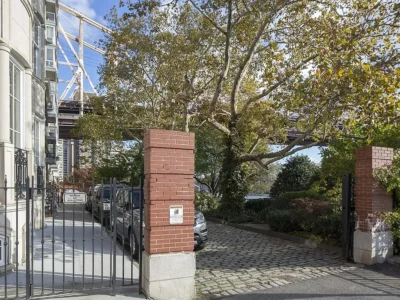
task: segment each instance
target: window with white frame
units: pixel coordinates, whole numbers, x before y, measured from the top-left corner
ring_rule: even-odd
[[[22,104],[21,106],[22,96],[21,98],[22,92],[22,72],[14,63],[10,61],[9,65],[10,87],[10,141],[17,147],[21,148],[21,110]]]
[[[36,166],[40,166],[40,123],[39,121],[35,119],[34,124],[34,154],[35,162]]]
[[[55,104],[55,94],[50,94],[50,100],[48,102],[48,106],[47,104],[48,109],[52,110]]]
[[[46,66],[48,67],[55,68],[55,49],[53,48],[48,48],[50,47],[46,48]]]
[[[5,251],[5,247],[4,242],[5,244],[5,238],[2,236],[0,236],[0,266],[4,266],[6,264]]]
[[[48,21],[55,22],[55,13],[50,12],[46,12],[46,20]]]
[[[48,43],[55,44],[55,26],[47,25],[46,28],[46,39]]]
[[[41,61],[42,63],[40,50],[41,40],[40,36],[41,34],[41,28],[39,23],[35,21],[33,31],[33,71],[36,76],[40,78],[42,77],[41,70],[42,72]]]

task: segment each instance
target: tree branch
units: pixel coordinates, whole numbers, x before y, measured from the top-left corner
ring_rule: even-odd
[[[298,152],[312,147],[317,146],[320,144],[320,141],[319,141],[306,145],[302,146],[292,150],[281,156],[276,157],[267,161],[267,162],[261,164],[265,167],[283,158],[294,154]]]
[[[210,191],[211,193],[212,189],[211,186],[207,183],[206,182],[199,179],[200,178],[195,175],[194,178],[197,182],[206,186],[207,186],[207,187]]]
[[[266,28],[270,21],[270,17],[266,16],[264,21],[261,26],[248,51],[246,56],[243,62],[240,64],[239,69],[234,81],[233,88],[231,94],[231,109],[232,115],[236,115],[237,104],[236,103],[236,96],[237,92],[246,73],[248,69],[248,67],[254,55],[255,49],[256,49],[261,38]]]
[[[209,118],[208,117],[207,122],[223,133],[227,135],[231,134],[230,133],[230,130],[221,124],[216,121],[215,119]]]
[[[260,141],[260,137],[258,137],[251,146],[249,150],[249,154],[252,154],[255,149],[258,145]]]
[[[230,38],[231,34],[232,18],[232,0],[229,2],[228,11],[228,20],[226,36],[225,42],[224,59],[224,66],[218,80],[217,85],[211,104],[209,113],[210,115],[214,112],[216,104],[222,91],[222,85],[226,78],[229,70],[231,57],[230,56]]]
[[[306,134],[302,134],[289,144],[288,146],[281,150],[277,152],[267,153],[263,153],[252,155],[245,155],[240,158],[240,162],[258,161],[264,159],[270,158],[281,157],[283,156],[295,147],[301,141],[308,135]]]
[[[189,0],[189,1],[195,8],[197,10],[212,24],[215,28],[225,35],[229,34],[223,28],[218,25],[216,21],[215,21],[202,9],[192,0]]]
[[[294,72],[291,73],[293,74],[289,74],[269,88],[270,89],[265,90],[260,94],[249,99],[244,106],[242,110],[242,113],[246,112],[250,105],[254,102],[266,96],[267,96],[284,83],[294,74]],[[319,56],[319,54],[315,54],[306,59],[296,66],[294,67],[293,71],[296,71],[298,70],[306,64],[308,63]]]

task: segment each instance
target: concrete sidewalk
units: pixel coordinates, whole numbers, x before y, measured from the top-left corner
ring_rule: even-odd
[[[65,213],[63,209],[63,204],[61,204],[56,218],[46,218],[46,227],[42,230],[35,230],[33,240],[33,265],[31,269],[33,273],[33,287],[34,295],[48,295],[53,292],[58,296],[62,294],[64,298],[69,296],[69,292],[91,289],[96,290],[97,295],[103,295],[104,289],[111,290],[112,250],[112,241],[110,236],[92,216],[79,205],[65,205]],[[119,244],[116,247],[116,286],[133,284],[137,291],[138,277],[138,271],[137,264],[126,255]],[[26,264],[18,268],[18,296],[25,296]],[[8,297],[15,295],[17,287],[17,272],[12,272],[7,275],[7,287]],[[0,281],[0,298],[5,294],[5,276],[1,276]],[[22,244],[26,241],[18,241]],[[51,298],[55,298],[54,294]]]

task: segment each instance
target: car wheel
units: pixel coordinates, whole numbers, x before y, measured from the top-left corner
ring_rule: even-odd
[[[134,233],[130,231],[129,238],[129,243],[132,255],[133,258],[136,259],[138,258],[139,252],[139,246],[136,237]]]

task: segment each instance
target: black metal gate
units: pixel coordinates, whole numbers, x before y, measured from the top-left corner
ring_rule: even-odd
[[[141,292],[141,267],[143,243],[143,229],[143,180],[140,187],[117,184],[116,180],[110,180],[109,184],[86,184],[73,183],[72,188],[52,182],[45,187],[41,177],[35,184],[35,177],[30,180],[27,176],[23,182],[16,181],[15,187],[9,187],[6,180],[0,190],[3,194],[4,205],[0,215],[0,227],[4,224],[4,242],[2,246],[5,263],[0,269],[0,298],[15,299],[67,294],[68,292],[112,290],[115,295],[118,287],[138,285]],[[129,192],[127,199],[121,196],[125,191]],[[10,197],[10,191],[14,191],[14,196]],[[121,225],[127,226],[127,230],[123,229]],[[133,216],[138,216],[137,222]],[[11,205],[11,198],[15,200]]]
[[[355,183],[352,174],[348,174],[344,176],[342,183],[342,254],[344,258],[349,260],[353,260],[353,243],[355,227],[355,222],[354,218],[355,210],[355,195],[354,191]]]

